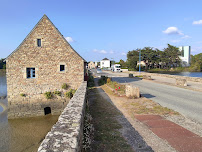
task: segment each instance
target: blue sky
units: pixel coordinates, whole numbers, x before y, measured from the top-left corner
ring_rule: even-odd
[[[82,57],[88,61],[98,61],[106,57],[118,61],[122,59],[126,60],[126,53],[131,50],[148,46],[161,49],[165,48],[168,43],[175,46],[188,45],[192,46],[192,54],[202,53],[202,0],[123,0],[41,0],[0,0],[0,58],[5,58],[14,50],[15,50],[45,13],[59,30],[68,40],[72,46]]]

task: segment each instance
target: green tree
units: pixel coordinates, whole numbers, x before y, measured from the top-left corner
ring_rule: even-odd
[[[161,58],[164,65],[165,63],[166,68],[170,68],[173,67],[173,68],[177,67],[181,65],[181,58],[180,60],[179,55],[181,55],[181,53],[178,48],[169,44],[168,43],[168,47],[164,49],[164,53],[163,51]]]
[[[119,62],[119,63],[121,66],[121,68],[128,68],[128,63],[121,59]]]
[[[144,61],[146,65],[145,68],[146,72],[148,69],[154,68],[158,63],[158,54],[157,50],[155,50],[151,47],[144,47],[141,51],[141,61]]]
[[[3,59],[0,59],[0,69],[6,69],[6,62],[2,62],[6,59],[5,58],[1,58]]]
[[[129,69],[134,70],[136,69],[137,62],[139,59],[139,55],[138,48],[137,50],[133,50],[128,52],[127,55],[127,64]]]

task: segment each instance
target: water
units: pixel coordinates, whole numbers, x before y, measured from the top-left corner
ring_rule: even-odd
[[[164,74],[177,75],[183,76],[194,77],[202,77],[202,72],[150,72],[153,73],[160,73]]]
[[[47,115],[45,116],[29,118],[18,119],[8,120],[7,117],[7,113],[5,110],[3,113],[3,106],[2,108],[1,104],[7,106],[7,98],[5,99],[0,99],[0,152],[36,152],[41,142],[49,131],[50,131],[53,125],[57,122],[58,118],[58,116]],[[5,72],[0,71],[0,96],[5,96],[7,93],[6,79]]]
[[[4,71],[0,69],[0,96],[3,96],[7,95],[7,88],[6,79],[6,75],[5,71]]]
[[[3,152],[33,152],[37,151],[38,148],[46,135],[51,129],[53,125],[57,122],[58,116],[47,115],[45,116],[30,118],[17,119],[9,120],[7,118],[6,113],[5,113],[0,116],[0,151]]]

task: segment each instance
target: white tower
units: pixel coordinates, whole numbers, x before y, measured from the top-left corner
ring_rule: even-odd
[[[181,56],[179,56],[182,61],[182,66],[185,67],[190,66],[190,62],[191,58],[190,59],[191,51],[191,46],[180,46],[179,49],[181,52]]]

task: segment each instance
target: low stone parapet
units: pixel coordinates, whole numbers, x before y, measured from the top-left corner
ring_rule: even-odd
[[[176,78],[176,85],[183,86],[187,86],[187,83],[186,79],[184,79]]]
[[[197,82],[202,83],[202,78],[200,77],[190,77],[186,76],[172,75],[167,74],[153,73],[144,72],[144,75],[157,76],[170,78],[174,78],[174,79],[178,78],[182,79],[186,79],[186,81]],[[133,72],[133,74],[138,75],[139,75],[139,72],[133,71],[129,71],[131,75]]]
[[[129,85],[126,85],[126,97],[135,98],[139,98],[140,96],[140,92],[138,87],[132,86],[131,84],[127,84]]]
[[[81,151],[82,146],[83,128],[83,123],[84,119],[86,102],[87,82],[83,82],[79,88],[77,90],[73,97],[68,104],[60,116],[59,115],[58,121],[52,128],[50,132],[48,133],[38,149],[38,152],[51,152],[55,151],[62,152],[60,151],[67,152],[76,152]]]

